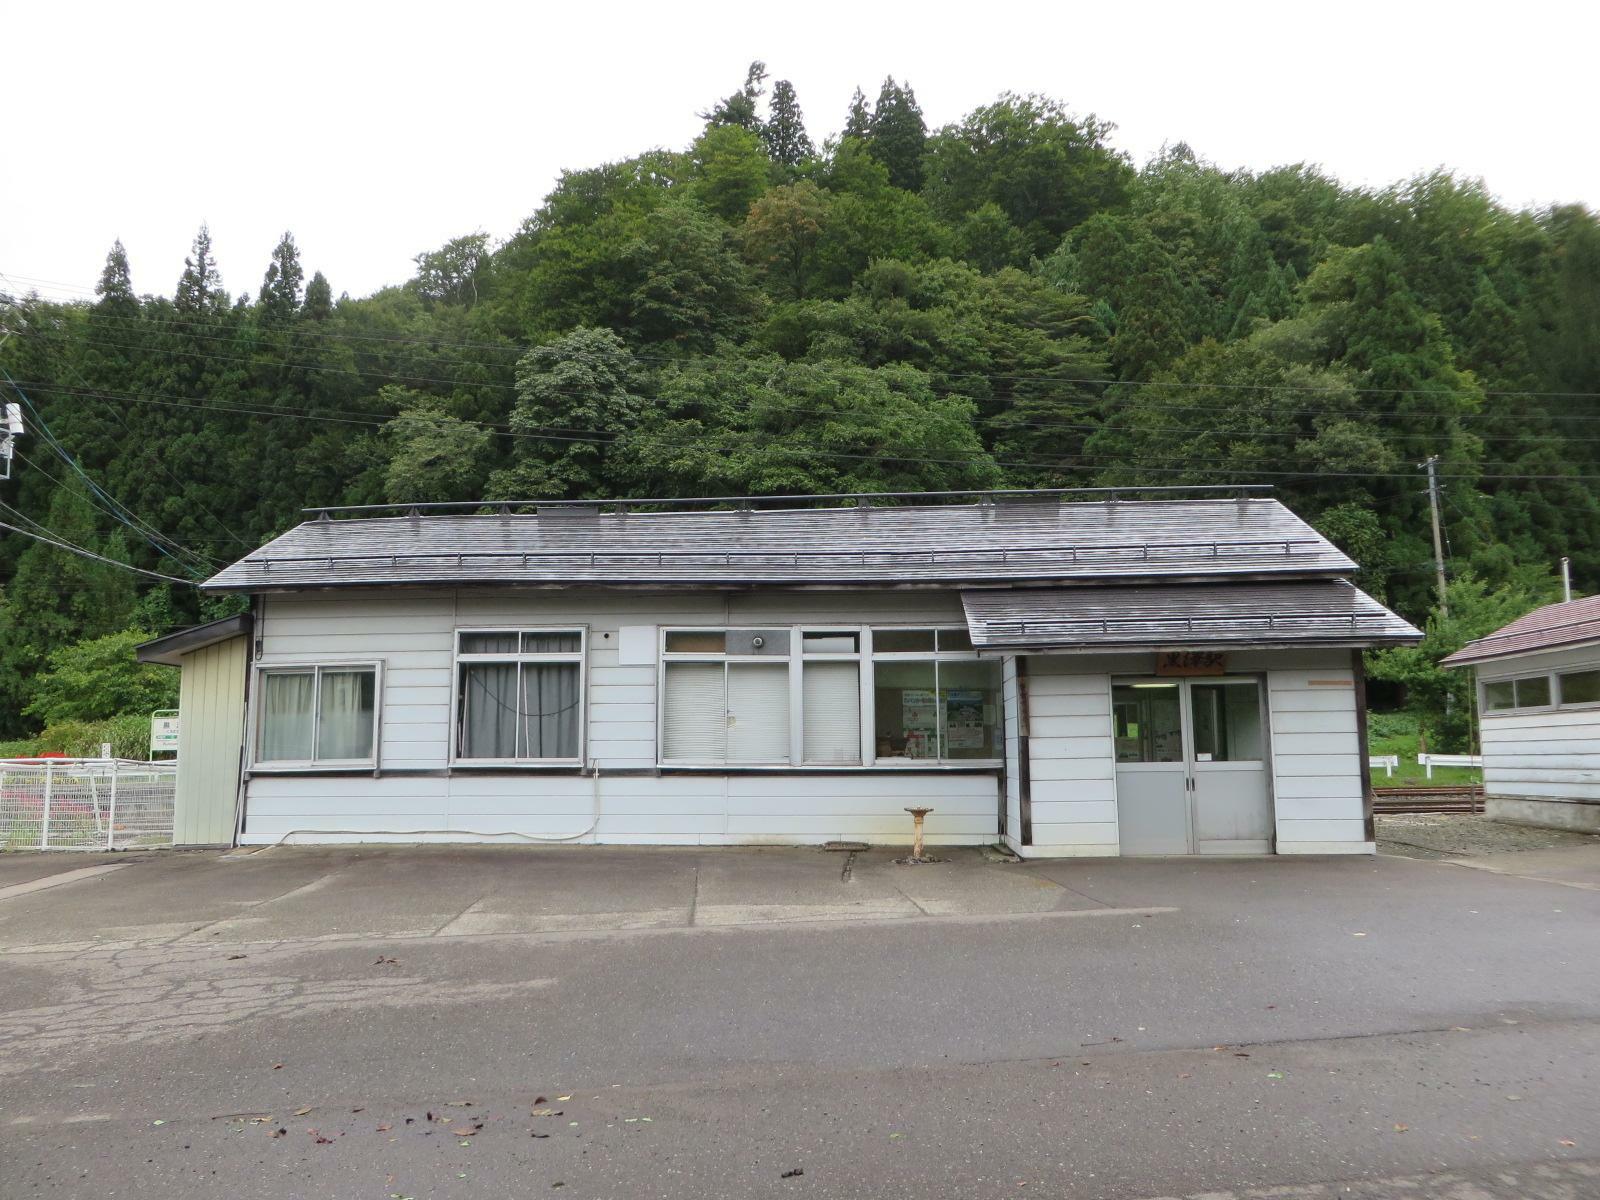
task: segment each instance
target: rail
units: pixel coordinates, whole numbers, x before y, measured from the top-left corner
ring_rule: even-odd
[[[303,508],[303,513],[330,520],[334,514],[367,514],[383,512],[418,515],[430,512],[455,512],[474,513],[486,510],[501,514],[528,509],[603,509],[622,514],[641,507],[656,510],[676,506],[684,509],[722,505],[748,510],[767,504],[800,504],[812,507],[820,502],[849,502],[868,507],[875,501],[940,500],[978,497],[996,499],[1090,495],[1114,498],[1121,496],[1191,494],[1240,495],[1273,491],[1273,484],[1216,484],[1208,485],[1156,485],[1141,487],[1113,487],[988,489],[905,492],[867,492],[757,496],[718,496],[663,498],[618,498],[579,500],[524,500],[394,503]]]
[[[110,759],[19,758],[0,760],[0,850],[113,850],[172,846],[177,763]]]

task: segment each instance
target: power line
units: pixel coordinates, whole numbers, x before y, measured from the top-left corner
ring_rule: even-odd
[[[0,521],[0,529],[4,529],[68,551],[79,556],[117,567],[144,576],[193,587],[197,586],[195,581],[143,569],[96,553],[66,542],[13,525]]]

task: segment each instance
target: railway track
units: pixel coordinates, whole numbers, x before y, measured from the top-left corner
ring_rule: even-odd
[[[1435,813],[1481,813],[1483,809],[1483,788],[1479,785],[1463,786],[1374,787],[1374,812],[1381,814]]]

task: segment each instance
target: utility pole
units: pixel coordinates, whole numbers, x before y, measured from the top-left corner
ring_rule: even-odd
[[[1438,455],[1432,455],[1420,466],[1426,469],[1428,476],[1428,492],[1430,505],[1439,611],[1441,616],[1448,617],[1447,589],[1440,512],[1439,494],[1436,470]]]

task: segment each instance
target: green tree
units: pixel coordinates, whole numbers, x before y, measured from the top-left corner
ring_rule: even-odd
[[[718,102],[710,111],[699,115],[711,126],[729,126],[758,134],[763,130],[759,114],[759,102],[764,90],[763,85],[767,75],[765,64],[759,61],[750,63],[743,88]]]
[[[316,271],[306,287],[302,311],[304,316],[312,321],[320,322],[325,321],[331,316],[333,308],[333,298],[330,284],[321,271]]]
[[[776,293],[794,299],[805,299],[815,265],[816,251],[828,219],[830,204],[828,195],[808,179],[798,183],[775,188],[752,205],[742,231],[743,246],[748,257],[758,265]]]
[[[155,636],[148,631],[132,629],[80,641],[51,651],[47,669],[38,676],[26,714],[48,725],[69,721],[98,721],[129,713],[147,716],[152,710],[177,707],[179,674],[170,668],[137,662],[135,647]]]
[[[686,350],[703,352],[746,327],[754,315],[758,298],[729,228],[692,202],[669,203],[646,217],[639,234],[625,252],[633,273],[628,329],[642,341],[669,343]]]
[[[859,85],[853,92],[847,113],[846,121],[841,135],[841,139],[853,139],[864,143],[870,138],[871,128],[871,109]]]
[[[274,250],[259,293],[258,305],[263,320],[273,324],[286,324],[296,316],[302,306],[301,287],[304,276],[297,248],[291,233],[285,232]]]
[[[884,165],[893,186],[912,191],[920,190],[923,180],[923,157],[927,134],[923,115],[910,86],[897,84],[892,76],[885,78],[871,115],[866,143],[872,156]],[[857,115],[852,105],[852,119]]]
[[[228,295],[222,290],[220,277],[212,254],[209,228],[203,223],[194,239],[191,256],[187,257],[173,299],[174,306],[179,313],[190,315],[211,315],[226,309],[229,303]]]
[[[398,413],[383,429],[388,452],[384,475],[384,498],[392,503],[417,503],[471,500],[484,480],[486,456],[492,431],[452,415],[445,400],[388,384],[379,391],[380,399]]]
[[[411,286],[428,303],[440,304],[445,303],[471,306],[480,300],[480,290],[489,265],[489,236],[481,231],[452,239],[436,251],[419,253],[414,259],[417,270]]]
[[[815,148],[806,130],[799,102],[792,84],[786,80],[780,80],[774,85],[767,119],[760,131],[772,163],[792,169],[815,156]]]
[[[638,427],[649,405],[642,394],[643,372],[629,348],[612,331],[580,327],[548,344],[529,351],[517,365],[517,397],[510,424],[518,439],[511,464],[490,477],[488,492],[493,499],[593,498],[616,494],[615,480],[626,467],[627,455],[618,453],[617,444],[624,434]]]
[[[691,169],[690,194],[709,211],[725,220],[736,223],[743,220],[755,200],[766,190],[771,165],[760,136],[734,124],[712,125],[695,143],[690,153]]]

